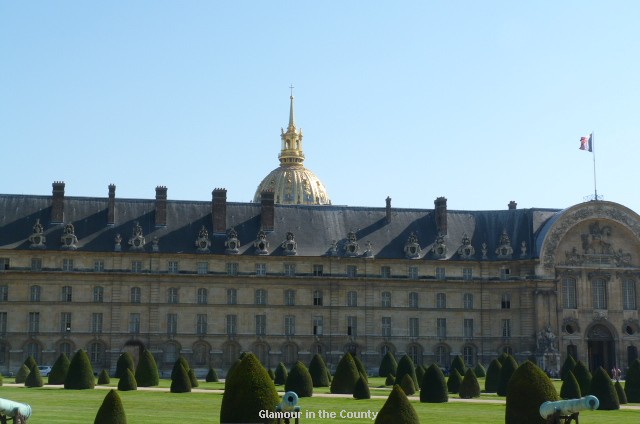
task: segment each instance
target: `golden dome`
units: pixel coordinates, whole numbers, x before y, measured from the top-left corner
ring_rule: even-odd
[[[302,131],[297,132],[294,121],[293,96],[290,96],[290,113],[287,131],[281,130],[281,151],[279,155],[280,166],[269,173],[259,185],[254,196],[254,202],[261,202],[261,192],[268,191],[273,191],[275,204],[284,204],[329,205],[331,202],[324,186],[315,174],[303,166],[304,156],[302,145]]]

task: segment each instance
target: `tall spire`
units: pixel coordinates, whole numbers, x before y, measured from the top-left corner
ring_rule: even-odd
[[[293,92],[294,86],[292,85],[289,87],[291,91],[290,98],[290,110],[289,119],[288,130],[294,129],[295,131],[294,109],[294,99]]]
[[[281,151],[279,155],[281,166],[288,166],[301,165],[304,161],[304,155],[302,147],[302,131],[295,128],[294,107],[293,84],[289,87],[291,91],[290,98],[290,106],[289,121],[287,131],[281,130]]]

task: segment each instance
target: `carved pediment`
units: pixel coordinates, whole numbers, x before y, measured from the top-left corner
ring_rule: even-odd
[[[416,259],[420,257],[421,249],[416,235],[412,232],[409,236],[407,241],[405,244],[404,249],[405,257],[409,259]]]
[[[195,241],[195,245],[198,252],[203,253],[208,253],[211,245],[211,241],[209,237],[208,231],[204,225],[199,230],[197,239]]]
[[[496,254],[499,259],[509,259],[512,257],[513,251],[510,238],[506,232],[507,231],[503,231],[500,238],[498,246],[495,251]]]
[[[255,242],[254,240],[255,253],[259,255],[266,255],[270,252],[268,252],[269,243],[265,232],[261,230],[261,231],[258,232]]]
[[[226,250],[224,251],[228,254],[238,254],[239,252],[240,243],[237,232],[232,226],[228,233],[225,243]]]
[[[447,252],[447,247],[445,241],[445,236],[441,233],[439,233],[431,250],[434,258],[441,259],[446,258]]]
[[[351,257],[355,257],[359,255],[359,247],[356,234],[354,231],[349,231],[347,238],[347,242],[344,246],[344,256]]]
[[[472,259],[475,255],[475,250],[471,243],[471,240],[465,232],[462,237],[461,244],[457,251],[458,255],[463,259]]]
[[[70,223],[65,225],[61,239],[61,248],[65,250],[76,250],[77,248],[76,243],[77,245],[78,240],[76,236],[73,224]]]
[[[139,251],[144,250],[145,241],[145,237],[144,237],[142,228],[137,221],[134,226],[132,236],[129,240],[128,244],[130,245],[130,250]]]
[[[32,229],[32,233],[28,239],[31,244],[30,247],[32,249],[45,249],[46,247],[45,243],[47,238],[44,235],[44,229],[38,218],[35,223]]]
[[[297,254],[297,242],[295,241],[295,237],[293,232],[287,232],[286,236],[286,240],[282,242],[281,246],[285,255],[292,256]]]

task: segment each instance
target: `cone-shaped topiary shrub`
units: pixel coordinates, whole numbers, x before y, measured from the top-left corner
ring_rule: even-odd
[[[460,385],[459,390],[459,394],[460,398],[468,399],[478,397],[480,397],[480,387],[476,376],[472,369],[468,368]]]
[[[362,376],[360,376],[354,388],[353,397],[356,399],[370,399],[370,390],[367,381],[366,382]]]
[[[0,374],[0,386],[4,385],[3,384],[3,376],[4,375]]]
[[[131,369],[125,367],[125,375],[119,379],[118,385],[117,387],[119,391],[128,391],[137,390],[137,383],[134,374]]]
[[[352,394],[356,383],[360,376],[356,365],[351,354],[347,352],[338,363],[335,374],[331,382],[330,392],[334,394]]]
[[[284,388],[286,392],[291,391],[295,392],[300,397],[311,397],[313,394],[313,383],[312,378],[307,368],[301,361],[297,361],[291,369],[287,377]]]
[[[208,382],[218,382],[219,380],[218,376],[214,368],[211,367],[208,372],[205,378],[205,381]]]
[[[368,377],[365,366],[364,365],[361,359],[356,355],[352,355],[357,368],[360,375],[365,378],[365,379],[368,383]]]
[[[635,403],[640,402],[640,359],[636,359],[630,366],[626,376],[624,389],[628,402]]]
[[[510,355],[504,351],[497,359],[500,363],[503,367],[505,362],[511,355]]]
[[[22,364],[15,376],[15,383],[20,384],[25,383],[27,377],[30,372],[29,368],[24,364]]]
[[[274,383],[277,385],[284,385],[286,381],[288,374],[287,367],[283,364],[285,363],[280,362],[277,366],[275,372],[275,378]]]
[[[396,382],[401,383],[403,378],[405,374],[409,374],[414,382],[414,387],[418,386],[417,382],[417,378],[414,364],[412,360],[408,355],[405,355],[399,360],[396,375]]]
[[[406,395],[398,385],[394,385],[392,390],[387,400],[379,412],[374,424],[419,424],[420,422],[419,418],[415,410],[409,401]]]
[[[561,388],[560,393],[560,397],[563,399],[576,399],[582,397],[579,384],[572,371],[568,371],[565,375]]]
[[[449,393],[455,394],[459,393],[459,388],[462,381],[462,377],[459,373],[457,369],[451,369],[447,382],[447,388]]]
[[[548,376],[538,367],[530,361],[524,361],[512,375],[507,388],[505,422],[505,424],[544,424],[548,421],[541,417],[539,410],[540,405],[547,401],[554,401],[559,400],[556,390]]]
[[[453,359],[451,363],[451,369],[457,369],[460,375],[464,376],[466,372],[466,365],[465,365],[463,360],[462,359],[459,355],[456,355]]]
[[[395,375],[397,371],[397,362],[393,354],[389,350],[383,357],[380,364],[379,369],[379,377],[385,377],[390,374]]]
[[[193,388],[195,388],[199,386],[199,383],[197,377],[193,368],[192,368],[188,370],[188,376],[190,380],[191,386]]]
[[[189,379],[188,371],[183,367],[182,363],[178,363],[177,368],[174,367],[172,374],[172,378],[171,382],[170,391],[172,393],[184,393],[191,392],[192,387],[190,377]]]
[[[62,353],[58,357],[53,365],[51,370],[48,376],[48,384],[64,384],[65,379],[69,369],[70,361],[66,354]]]
[[[479,378],[486,377],[486,371],[482,364],[478,363],[474,368],[474,373],[478,379]]]
[[[591,382],[589,394],[596,396],[599,401],[599,410],[615,410],[620,409],[620,403],[613,383],[607,371],[600,367],[594,372]]]
[[[84,350],[79,349],[71,359],[66,379],[65,378],[64,388],[67,389],[77,390],[92,389],[95,387],[95,378],[93,373],[93,369],[88,356]]]
[[[421,386],[424,375],[426,370],[424,367],[424,366],[421,365],[416,367],[416,374],[418,385],[417,383],[416,389],[419,389]]]
[[[574,358],[570,355],[568,355],[560,369],[560,377],[564,382],[566,375],[567,377],[568,372],[572,372],[576,365],[576,362]]]
[[[510,379],[512,375],[518,367],[517,363],[513,357],[509,355],[506,360],[503,361],[502,365],[503,365],[500,371],[500,375],[498,383],[497,391],[496,391],[499,396],[506,396],[508,384]]]
[[[228,381],[231,377],[236,367],[240,364],[241,360],[241,359],[238,358],[233,362],[227,371],[225,380],[225,384],[226,386],[226,381]]]
[[[618,396],[619,404],[621,405],[626,404],[628,403],[627,398],[622,385],[619,380],[614,383],[614,387]]]
[[[105,370],[107,369],[102,369],[98,377],[98,382],[96,382],[100,385],[106,385],[110,383],[110,378],[108,372]]]
[[[130,369],[131,371],[135,373],[135,362],[133,356],[128,352],[123,352],[119,357],[116,364],[115,378],[123,378],[126,373],[126,369]]]
[[[125,412],[120,398],[116,391],[112,389],[108,392],[103,401],[103,402],[98,411],[93,424],[126,424],[127,420]]]
[[[395,376],[390,373],[391,374],[388,374],[385,380],[385,386],[393,386],[395,383]]]
[[[175,361],[172,369],[171,378],[173,380],[175,376],[179,371],[179,367],[181,364],[183,368],[188,372],[191,368],[189,363],[188,362],[184,357],[180,355],[176,361]]]
[[[400,385],[405,394],[408,396],[415,394],[416,390],[413,380],[409,374],[404,374]]]
[[[448,402],[448,390],[444,375],[438,364],[432,364],[425,372],[421,385],[420,396],[420,402],[433,403],[441,403]]]
[[[34,365],[30,370],[29,374],[26,379],[25,382],[25,387],[43,387],[43,380],[41,374],[37,365]]]
[[[260,411],[274,411],[280,400],[273,382],[269,377],[265,369],[255,355],[248,353],[236,367],[231,378],[227,380],[220,410],[220,423],[254,423],[275,424],[277,419],[259,418]]]
[[[313,387],[329,387],[330,382],[329,381],[327,369],[326,364],[320,354],[315,354],[310,363],[308,370],[311,376],[313,384]]]
[[[37,367],[38,365],[33,356],[29,355],[25,360],[24,362],[24,366],[25,364],[30,371],[34,366]]]
[[[138,387],[146,387],[157,386],[159,383],[159,374],[156,362],[151,352],[145,349],[142,353],[135,371],[135,378]]]
[[[580,387],[581,394],[584,396],[590,393],[590,388],[592,377],[591,373],[586,366],[582,361],[578,361],[575,366],[572,372],[576,378]]]
[[[274,373],[273,369],[269,368],[267,371],[269,376],[272,380],[273,382],[275,379],[275,371]]]
[[[485,385],[485,392],[492,393],[497,392],[500,377],[500,373],[502,366],[501,362],[496,359],[491,361],[486,374]]]

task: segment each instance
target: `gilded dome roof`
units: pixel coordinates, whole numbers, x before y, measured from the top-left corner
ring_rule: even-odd
[[[293,96],[291,96],[289,123],[287,131],[281,130],[281,151],[279,155],[280,166],[269,173],[258,186],[254,196],[253,202],[260,202],[262,191],[273,191],[275,204],[283,204],[330,205],[331,201],[323,184],[315,174],[303,166],[304,156],[302,145],[302,131],[296,131],[294,120]]]

